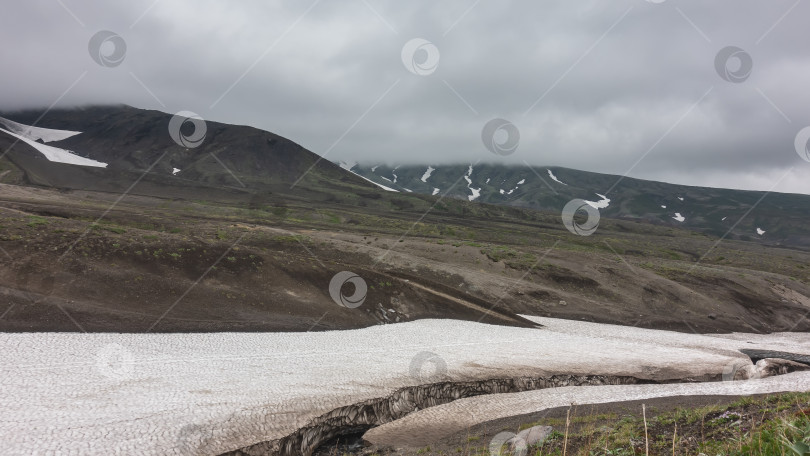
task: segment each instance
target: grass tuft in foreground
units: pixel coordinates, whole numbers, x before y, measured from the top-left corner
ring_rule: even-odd
[[[647,408],[645,418],[640,406],[638,415],[596,414],[575,416],[577,411],[572,407],[570,420],[560,419],[547,419],[521,425],[519,430],[538,425],[551,425],[556,429],[542,444],[530,448],[525,455],[576,456],[686,455],[722,456],[765,455],[796,456],[810,455],[810,392],[804,393],[788,393],[752,398],[744,398],[728,405],[677,409],[657,415],[654,408]],[[482,439],[472,436],[467,441],[477,446],[433,453],[484,456],[492,455]],[[504,447],[501,454],[509,454]]]

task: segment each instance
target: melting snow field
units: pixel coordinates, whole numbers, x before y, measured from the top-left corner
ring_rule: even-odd
[[[287,435],[314,417],[338,407],[389,394],[400,387],[443,380],[455,381],[565,373],[580,374],[637,375],[663,379],[722,372],[733,364],[751,362],[737,350],[744,348],[810,353],[810,334],[786,333],[771,335],[736,334],[728,336],[697,335],[545,318],[528,317],[546,326],[538,329],[514,328],[451,320],[426,320],[354,330],[308,333],[117,334],[28,333],[0,335],[0,436],[4,455],[57,452],[67,454],[214,454]],[[604,401],[678,394],[737,394],[755,388],[775,390],[810,389],[808,373],[745,382],[686,385],[653,385],[546,390],[535,394],[536,402],[526,401],[520,406],[545,407],[571,398],[574,391]],[[508,394],[489,397],[492,413],[520,412]],[[441,359],[447,369],[443,377],[431,377],[433,364],[419,365],[419,359]]]

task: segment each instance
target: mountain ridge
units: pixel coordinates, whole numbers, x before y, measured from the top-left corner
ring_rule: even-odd
[[[810,237],[805,229],[810,201],[809,195],[681,185],[551,166],[504,165],[488,163],[437,165],[430,164],[397,166],[374,164],[355,164],[350,170],[364,177],[402,192],[412,192],[559,213],[568,202],[574,199],[582,199],[595,205],[601,201],[600,215],[611,218],[682,227],[717,236],[731,236],[735,239],[758,241],[774,245],[795,245],[810,248]]]
[[[173,115],[119,104],[46,111],[31,110],[0,114],[15,123],[82,132],[47,144],[73,151],[84,158],[108,164],[105,170],[50,162],[28,145],[0,132],[0,147],[16,172],[7,174],[0,180],[59,188],[116,192],[132,191],[136,194],[231,201],[256,206],[300,200],[351,205],[389,210],[443,210],[445,203],[464,201],[535,210],[559,215],[568,202],[578,198],[597,208],[601,217],[683,228],[722,238],[752,241],[771,245],[810,248],[810,233],[805,229],[810,223],[810,196],[806,195],[693,186],[666,183],[552,166],[503,165],[494,163],[443,165],[420,165],[348,164],[334,163],[288,139],[254,127],[204,121],[205,135],[200,144],[189,148],[169,135]],[[189,137],[197,131],[184,124],[182,134]]]

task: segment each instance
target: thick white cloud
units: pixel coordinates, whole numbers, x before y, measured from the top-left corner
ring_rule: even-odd
[[[0,110],[49,106],[74,84],[56,106],[118,102],[171,112],[189,109],[211,120],[252,125],[281,134],[330,159],[399,162],[471,162],[483,160],[553,165],[622,174],[673,182],[767,190],[791,167],[796,167],[776,190],[810,193],[810,163],[800,160],[793,147],[795,134],[810,123],[809,56],[805,48],[810,36],[806,23],[810,5],[789,0],[665,1],[659,4],[641,0],[566,2],[507,1],[451,2],[374,0],[302,2],[286,0],[225,3],[212,1],[128,2],[121,4],[35,0],[7,4],[0,20],[0,36],[5,44],[0,82]],[[522,143],[515,154],[503,158],[488,153],[479,139],[482,126],[493,117],[507,118],[520,128]],[[422,77],[408,72],[399,58],[403,44],[416,36],[433,42],[441,54],[436,72]],[[749,52],[755,64],[750,78],[739,85],[722,80],[715,70],[714,59],[719,50],[732,44]],[[126,40],[127,55],[120,67],[102,68],[89,57],[88,39],[101,29],[116,32]]]

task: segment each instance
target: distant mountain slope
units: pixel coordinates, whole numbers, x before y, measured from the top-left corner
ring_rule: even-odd
[[[0,126],[0,150],[23,177],[21,183],[72,189],[119,192],[125,191],[136,180],[141,179],[131,193],[210,200],[260,200],[272,194],[324,201],[341,194],[350,195],[369,194],[372,201],[378,199],[382,189],[285,138],[256,128],[205,121],[205,138],[195,147],[184,147],[176,142],[169,133],[171,114],[119,105],[48,111],[41,119],[42,111],[0,113],[4,121]],[[93,163],[107,164],[106,169],[94,169],[84,166]],[[189,135],[195,132],[189,123],[183,126],[183,134]],[[21,138],[21,132],[28,132],[29,137]],[[40,144],[44,138],[48,145]]]
[[[580,197],[599,207],[602,217],[643,221],[655,224],[682,227],[714,235],[778,245],[810,247],[810,196],[756,192],[684,186],[560,168],[476,164],[401,166],[337,165],[287,139],[255,128],[205,121],[206,135],[197,147],[183,147],[168,134],[172,114],[119,105],[63,110],[0,113],[6,120],[0,126],[0,181],[63,188],[226,202],[258,207],[299,202],[337,204],[365,207],[370,210],[422,212],[432,210],[463,214],[472,211],[496,212],[478,202],[559,213],[570,200]],[[445,195],[451,197],[438,206],[433,203]],[[182,132],[187,135],[195,132],[191,128]]]
[[[343,166],[368,179],[402,192],[412,192],[486,203],[529,208],[559,213],[570,199],[580,198],[599,206],[602,217],[644,221],[655,224],[683,227],[721,237],[731,230],[729,238],[760,241],[766,243],[810,247],[810,195],[771,193],[764,197],[764,192],[685,186],[554,167],[507,166],[493,164],[421,165],[395,166],[360,164],[352,166]]]

